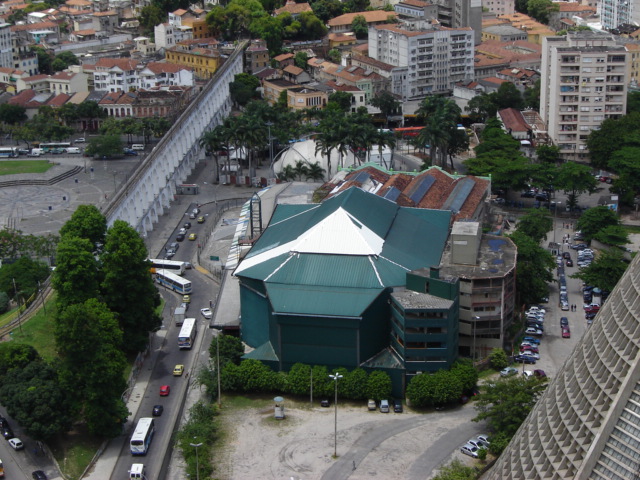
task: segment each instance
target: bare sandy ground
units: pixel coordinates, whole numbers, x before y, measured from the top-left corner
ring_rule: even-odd
[[[473,407],[467,406],[450,411],[419,414],[407,409],[401,414],[368,411],[366,405],[338,404],[337,458],[333,458],[334,448],[334,408],[311,407],[301,403],[286,406],[286,420],[274,420],[272,407],[225,410],[221,417],[226,432],[223,447],[216,449],[214,477],[221,480],[267,479],[304,480],[347,478],[354,480],[377,478],[393,479],[430,478],[432,469],[425,471],[422,464],[429,464],[431,460],[423,458],[427,450],[444,435],[460,426],[464,437],[466,428],[480,428],[469,421],[475,414]],[[473,460],[460,454],[457,447],[466,440],[451,439],[448,445],[435,445],[436,450],[444,450],[447,462],[454,456],[468,463]],[[395,434],[395,429],[404,424],[403,431]]]

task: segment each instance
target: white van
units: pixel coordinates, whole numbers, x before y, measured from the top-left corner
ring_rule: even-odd
[[[132,464],[131,468],[129,472],[130,477],[128,478],[131,480],[146,480],[146,471],[144,465],[145,464]]]
[[[33,157],[37,157],[43,155],[44,155],[44,150],[40,148],[32,148],[30,154],[29,152],[29,156]]]
[[[389,404],[388,400],[381,400],[380,403],[380,412],[385,413],[389,413]]]
[[[132,144],[131,147],[132,150],[143,151],[144,151],[145,147],[143,144]]]
[[[76,147],[68,147],[65,149],[67,154],[79,154],[81,153],[80,148]]]

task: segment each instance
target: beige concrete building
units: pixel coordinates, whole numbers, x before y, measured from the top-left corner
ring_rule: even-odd
[[[591,131],[596,130],[605,119],[618,118],[625,114],[626,108],[628,65],[628,53],[624,47],[616,44],[615,38],[609,34],[601,34],[588,31],[572,33],[566,36],[546,37],[543,48],[541,74],[540,113],[543,120],[548,126],[548,133],[553,142],[560,148],[560,153],[565,159],[588,160],[587,138]]]

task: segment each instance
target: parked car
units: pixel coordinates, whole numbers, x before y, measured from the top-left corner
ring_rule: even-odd
[[[541,335],[543,334],[542,330],[537,329],[532,327],[530,327],[525,330],[525,333],[533,335]]]
[[[176,240],[179,242],[180,242],[184,241],[185,237],[185,235],[181,233],[180,233],[176,236]]]
[[[397,399],[396,398],[393,402],[393,408],[395,413],[402,413],[403,411],[403,405],[401,400]]]
[[[138,156],[138,153],[134,150],[128,148],[124,148],[123,151],[124,155],[127,156]]]
[[[570,329],[567,327],[562,329],[562,337],[565,338],[570,338],[571,334],[570,333]]]
[[[587,248],[587,245],[583,243],[578,243],[580,244],[575,244],[571,245],[571,248],[575,250],[581,250]]]
[[[330,406],[330,402],[329,400],[325,398],[326,399],[321,399],[320,403],[321,407],[328,407]]]
[[[520,347],[520,351],[521,353],[530,352],[535,354],[539,354],[539,350],[537,347],[529,345],[521,345]]]
[[[567,317],[561,317],[560,322],[561,327],[564,327],[569,325],[569,322]]]
[[[161,405],[154,405],[152,412],[152,415],[155,416],[161,416],[163,412],[163,406]]]
[[[385,413],[389,413],[389,401],[385,399],[384,399],[380,401],[380,412]]]
[[[563,302],[561,305],[561,310],[566,311],[567,311],[571,308],[569,308],[569,304],[567,302]]]
[[[529,343],[538,345],[541,343],[540,339],[529,336],[525,336],[523,339],[523,341],[529,342]]]
[[[181,234],[186,235],[187,233],[187,229],[183,227],[183,228],[180,229],[178,233]]]
[[[484,434],[481,434],[476,437],[487,447],[491,444],[490,443],[488,435]]]
[[[4,426],[6,427],[2,427],[2,435],[7,441],[15,436],[13,431],[12,430],[9,426]]]
[[[500,375],[503,377],[507,377],[512,375],[517,374],[518,370],[516,368],[512,367],[507,367],[500,371]]]
[[[47,477],[45,473],[41,470],[37,470],[32,472],[32,478],[35,480],[47,480]]]
[[[465,444],[460,449],[462,453],[472,457],[474,458],[478,458],[478,453],[477,455],[478,448],[470,444]]]
[[[81,137],[76,139],[75,138],[74,143],[85,143],[86,141],[84,137]]]
[[[594,319],[597,314],[596,312],[590,312],[585,314],[585,318],[586,320],[590,320]]]
[[[185,222],[183,225],[184,228],[186,229],[190,229],[191,227],[191,222]]]
[[[479,439],[477,438],[472,439],[468,440],[467,444],[468,444],[472,445],[478,449],[485,448],[486,448],[485,444]]]
[[[174,255],[175,257],[176,251],[173,249],[168,249],[165,254],[165,259],[169,259],[173,258]]]
[[[534,198],[536,194],[536,192],[532,191],[526,191],[521,193],[521,197],[526,198]]]
[[[535,376],[536,376],[540,378],[544,378],[547,376],[544,370],[539,369],[535,369],[533,372]]]
[[[20,450],[24,448],[24,444],[23,443],[19,438],[15,437],[8,440],[10,446],[15,450]]]
[[[596,313],[599,311],[600,307],[599,305],[592,304],[587,306],[584,309],[586,313]]]
[[[369,399],[368,402],[368,409],[369,411],[373,411],[377,409],[377,405],[375,400],[373,399]]]
[[[201,314],[207,319],[211,319],[212,317],[212,312],[210,308],[206,307],[201,309]]]
[[[520,363],[530,364],[534,364],[536,363],[536,359],[528,355],[518,355],[514,357],[514,361]]]
[[[574,265],[572,260],[570,259],[566,259],[566,266],[569,267],[573,267]]]

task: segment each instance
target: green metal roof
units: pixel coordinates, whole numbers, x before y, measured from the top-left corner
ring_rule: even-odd
[[[267,342],[248,353],[241,358],[254,359],[262,361],[279,361],[274,349],[270,342]]]
[[[276,209],[268,227],[236,270],[238,276],[264,281],[274,310],[279,312],[316,314],[357,316],[366,308],[359,301],[371,301],[386,287],[405,285],[407,271],[439,264],[448,234],[451,212],[403,207],[383,198],[353,187],[316,206],[279,205]]]
[[[350,288],[323,286],[325,287],[294,285],[288,285],[268,283],[266,287],[272,305],[277,314],[293,314],[350,317],[360,317],[369,305],[379,296],[383,289]]]

